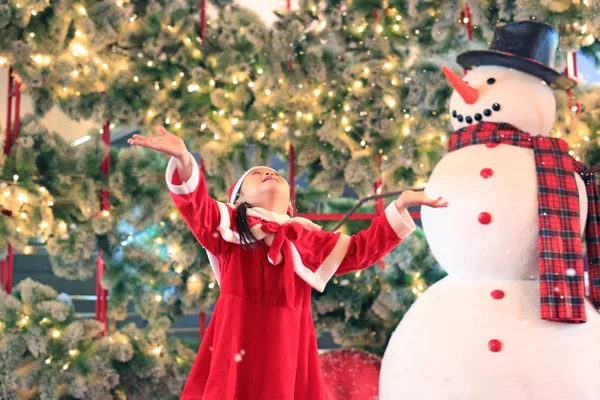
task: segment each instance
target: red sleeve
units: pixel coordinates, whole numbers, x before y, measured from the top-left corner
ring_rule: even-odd
[[[407,210],[404,210],[401,214],[393,202],[385,208],[385,212],[374,219],[369,228],[365,229],[350,237],[348,248],[345,256],[334,275],[340,275],[367,268],[371,266],[380,260],[389,253],[407,236],[414,231],[415,225]]]
[[[215,255],[219,255],[225,252],[229,243],[223,239],[219,227],[225,224],[229,228],[234,213],[226,204],[218,202],[209,196],[206,185],[205,179],[196,161],[192,156],[193,167],[192,176],[185,182],[180,181],[177,170],[177,161],[172,157],[168,164],[166,174],[166,181],[172,198],[182,217],[200,244],[209,252]]]
[[[368,228],[350,236],[334,232],[317,231],[311,232],[303,238],[303,247],[302,258],[305,266],[313,272],[315,276],[311,277],[313,282],[318,282],[314,286],[319,290],[324,287],[331,277],[370,267],[385,256],[415,229],[414,222],[406,210],[400,213],[392,202],[380,216],[376,217]]]

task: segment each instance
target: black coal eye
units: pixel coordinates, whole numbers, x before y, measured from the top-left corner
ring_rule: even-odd
[[[496,80],[493,78],[489,78],[487,81],[487,83],[491,85],[492,84],[494,84]]]

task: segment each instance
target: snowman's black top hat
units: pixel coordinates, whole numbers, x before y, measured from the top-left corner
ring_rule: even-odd
[[[555,59],[559,38],[555,28],[547,24],[530,21],[497,24],[493,40],[488,51],[468,51],[457,56],[457,62],[465,69],[486,65],[496,65],[515,69],[540,78],[548,83],[553,88],[567,90],[577,85],[575,81],[554,70]]]

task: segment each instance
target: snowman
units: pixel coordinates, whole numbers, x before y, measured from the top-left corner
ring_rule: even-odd
[[[593,176],[569,155],[568,145],[560,139],[549,136],[555,117],[555,100],[552,89],[568,90],[576,83],[552,69],[559,36],[549,25],[528,21],[498,25],[489,51],[470,51],[457,56],[458,63],[470,71],[462,78],[447,68],[443,72],[455,90],[449,103],[454,132],[449,138],[449,151],[432,172],[426,191],[433,198],[442,195],[450,202],[447,209],[422,209],[423,228],[432,252],[448,276],[430,287],[411,307],[391,337],[383,359],[380,380],[380,400],[501,400],[600,400],[600,277],[598,261],[598,198]],[[587,244],[590,302],[585,295],[582,236],[585,232]]]

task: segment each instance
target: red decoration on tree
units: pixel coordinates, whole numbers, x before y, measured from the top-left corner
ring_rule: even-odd
[[[463,11],[461,13],[461,24],[464,24],[467,30],[468,38],[471,42],[473,39],[473,27],[470,9],[468,2],[465,2],[465,7]]]
[[[459,23],[465,25],[467,32],[469,41],[473,41],[473,28],[472,19],[468,2],[465,2],[465,7],[463,11],[461,12],[460,19]],[[466,75],[467,71],[465,68],[462,72]]]
[[[199,336],[200,340],[202,340],[206,332],[206,312],[202,312],[200,313],[199,324]]]
[[[205,36],[206,16],[206,0],[201,0],[200,13],[200,37],[202,41],[203,44],[204,42]]]
[[[98,253],[97,263],[96,286],[96,319],[103,324],[103,329],[102,336],[106,336],[107,332],[106,326],[107,324],[107,290],[103,289],[101,284],[101,280],[105,267],[102,257],[102,251]],[[110,121],[106,121],[103,127],[102,140],[106,148],[106,153],[101,163],[100,167],[102,174],[108,178],[110,174]],[[110,192],[104,188],[99,191],[100,205],[100,211],[108,211],[110,207],[109,200],[110,196]]]
[[[378,357],[364,351],[355,349],[339,349],[330,351],[320,355],[319,358],[327,392],[330,400],[374,400],[378,399],[379,380],[381,365],[381,361]]]
[[[380,198],[375,200],[375,204],[374,211],[375,215],[380,215],[384,212],[385,208],[384,198]],[[381,174],[380,179],[374,183],[374,188],[375,194],[383,194],[384,187],[383,174]],[[381,167],[381,156],[377,155],[375,162],[377,168],[380,169]],[[385,264],[383,260],[379,260],[377,264],[380,269],[385,269]]]
[[[103,330],[101,334],[102,336],[106,336],[107,308],[107,291],[102,288],[101,283],[101,278],[104,271],[104,264],[102,258],[102,252],[100,251],[97,259],[96,294],[96,306],[95,304],[96,319],[103,324]]]
[[[7,118],[5,146],[4,151],[6,155],[10,154],[12,146],[18,137],[20,129],[20,94],[21,82],[16,79],[13,73],[13,68],[10,66],[8,74],[7,109]],[[0,283],[3,290],[10,294],[12,289],[14,258],[14,252],[12,247],[9,243],[7,251],[7,257],[0,261]],[[12,217],[12,210],[0,209],[3,214]],[[15,104],[14,109],[14,116],[12,104],[14,99]]]
[[[290,71],[294,70],[293,69],[293,64],[291,59],[288,60],[287,69]],[[286,0],[286,9],[287,11],[291,11],[291,0]]]
[[[578,79],[577,58],[577,54],[573,52],[569,52],[567,55],[567,64],[565,70],[565,74],[569,77],[577,81]],[[581,105],[575,100],[572,89],[567,90],[568,98],[568,107],[572,110],[575,115],[581,112]]]

